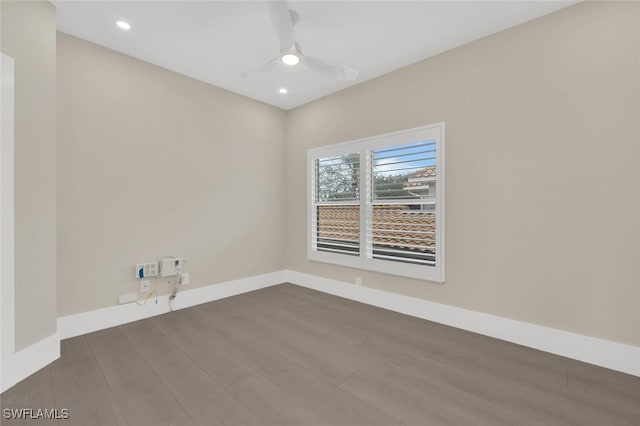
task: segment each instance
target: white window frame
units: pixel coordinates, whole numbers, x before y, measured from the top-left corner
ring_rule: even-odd
[[[441,122],[424,126],[318,148],[308,149],[307,154],[307,255],[309,260],[327,263],[441,283],[445,282],[445,123]],[[436,139],[436,180],[437,184],[435,212],[436,216],[436,266],[411,264],[395,261],[371,258],[367,256],[370,242],[366,240],[367,216],[372,210],[371,193],[371,161],[370,154],[374,149],[402,145],[427,139]],[[315,180],[313,173],[315,172],[314,161],[319,158],[343,155],[351,153],[360,153],[360,200],[360,245],[359,256],[320,251],[313,249],[312,238],[313,222],[315,218],[314,202],[315,192],[312,187]]]

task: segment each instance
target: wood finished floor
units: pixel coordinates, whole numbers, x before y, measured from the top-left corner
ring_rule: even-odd
[[[57,422],[62,425],[181,425],[474,425],[640,425],[640,378],[630,376],[288,284],[276,286],[63,341],[61,359],[2,394],[2,408],[68,408],[71,418]],[[3,425],[30,424],[26,421],[2,420]],[[32,424],[56,423],[35,419]]]

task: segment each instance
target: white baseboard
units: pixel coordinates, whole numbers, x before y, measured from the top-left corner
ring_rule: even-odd
[[[149,299],[144,306],[133,303],[113,306],[91,311],[58,318],[58,332],[61,339],[73,337],[135,321],[169,312],[169,295],[159,296],[156,303],[156,297]],[[181,287],[177,297],[172,303],[173,310],[177,310],[271,286],[285,282],[285,271],[280,271],[274,272],[217,284],[186,290]]]
[[[289,270],[285,274],[287,282],[367,304],[466,330],[588,363],[640,377],[640,347],[632,346],[505,318],[383,291],[364,287],[357,287],[353,284]]]
[[[2,382],[0,392],[3,392],[34,373],[46,366],[60,357],[59,335],[56,333],[24,349],[17,352],[3,363]]]

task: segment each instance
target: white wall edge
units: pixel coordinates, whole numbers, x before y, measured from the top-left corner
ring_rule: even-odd
[[[4,376],[11,377],[11,363],[15,355],[15,252],[14,219],[14,116],[15,68],[14,59],[4,54],[0,54],[0,81],[2,89],[0,93],[0,113],[2,125],[0,127],[0,390],[6,389],[4,384],[12,381]]]
[[[365,287],[358,287],[349,283],[290,270],[285,270],[285,276],[287,282],[352,300],[462,329],[577,360],[640,377],[640,347],[632,346],[556,329],[474,311],[402,295]]]
[[[155,297],[149,299],[144,306],[133,303],[112,306],[91,311],[58,318],[58,332],[61,339],[69,338],[170,312],[168,295],[158,296],[157,303]],[[283,283],[285,279],[285,271],[277,271],[264,274],[191,289],[180,287],[176,298],[172,303],[173,310],[178,310],[220,299]]]
[[[2,365],[7,369],[3,370],[1,392],[3,392],[46,366],[60,357],[60,339],[58,333],[56,333],[30,346],[15,353],[11,358],[6,360],[6,365]]]

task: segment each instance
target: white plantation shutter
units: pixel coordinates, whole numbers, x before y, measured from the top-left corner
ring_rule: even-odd
[[[434,266],[436,262],[436,214],[435,210],[437,185],[436,172],[436,140],[428,140],[402,145],[375,149],[367,153],[368,159],[367,163],[371,171],[367,194],[366,246],[368,258]]]
[[[444,123],[424,127],[337,145],[309,150],[309,238],[308,259],[440,282],[444,281]]]
[[[335,253],[358,256],[360,251],[360,153],[347,153],[342,155],[314,159],[312,165],[312,219],[311,230],[312,246],[314,250]]]

